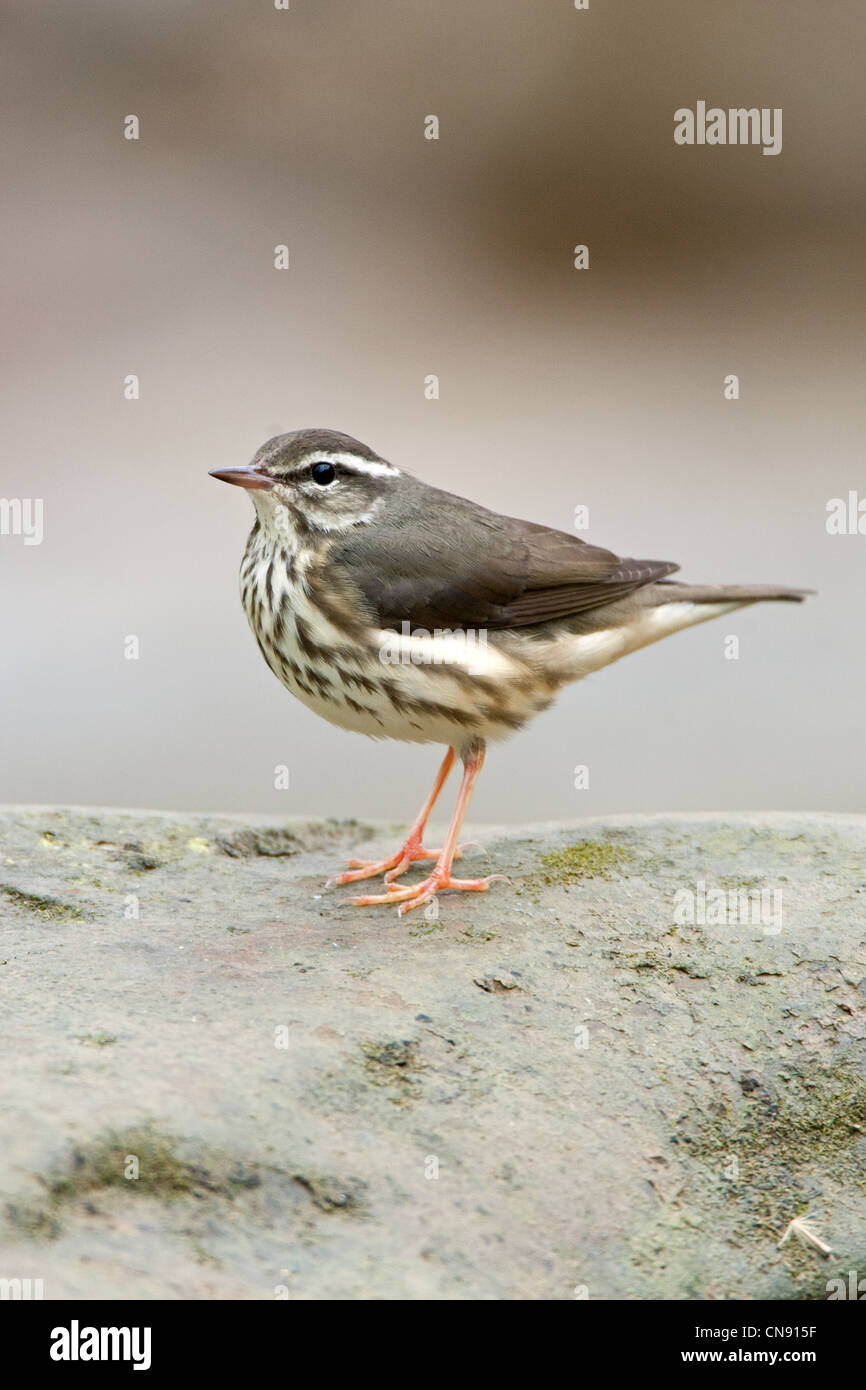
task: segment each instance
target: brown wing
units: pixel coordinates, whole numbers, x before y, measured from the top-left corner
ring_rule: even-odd
[[[386,514],[372,525],[358,527],[329,551],[327,565],[358,588],[381,627],[399,627],[404,620],[414,627],[438,628],[485,627],[491,630],[542,623],[606,604],[678,569],[674,563],[626,559],[560,531],[501,515],[402,475],[399,496],[389,500]]]

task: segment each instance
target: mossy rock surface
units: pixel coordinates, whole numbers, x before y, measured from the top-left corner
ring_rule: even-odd
[[[0,1262],[8,1277],[41,1276],[47,1298],[541,1298],[714,1299],[825,1299],[829,1280],[866,1273],[866,817],[818,815],[616,817],[567,825],[470,830],[488,852],[468,851],[460,872],[508,874],[485,894],[442,896],[437,916],[351,908],[348,889],[325,889],[326,878],[360,846],[366,858],[394,848],[396,832],[366,824],[48,809],[0,811],[0,980],[5,1018],[0,1117]],[[832,1253],[781,1237],[791,1219],[806,1214]]]

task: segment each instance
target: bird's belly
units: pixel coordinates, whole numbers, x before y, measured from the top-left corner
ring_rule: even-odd
[[[301,583],[287,586],[280,595],[267,594],[253,576],[241,591],[248,619],[265,660],[282,684],[312,711],[336,726],[375,737],[417,743],[434,742],[462,747],[476,740],[502,739],[551,702],[552,691],[528,666],[488,644],[482,651],[453,638],[402,636],[369,627],[352,635],[336,627],[309,598]]]

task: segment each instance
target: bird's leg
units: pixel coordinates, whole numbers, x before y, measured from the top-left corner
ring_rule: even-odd
[[[429,817],[453,765],[455,756],[454,749],[449,747],[437,775],[431,792],[413,824],[403,846],[387,859],[382,861],[351,860],[347,871],[336,876],[329,882],[339,885],[384,874],[387,883],[405,872],[411,863],[421,860],[436,860],[439,852],[423,850],[422,839]]]
[[[464,772],[455,808],[444,845],[429,876],[417,884],[406,887],[390,886],[386,894],[352,898],[354,905],[399,904],[400,915],[431,900],[441,890],[486,891],[490,883],[505,875],[492,875],[482,879],[460,880],[451,877],[451,868],[457,853],[457,840],[474,786],[484,761],[485,750],[483,744],[472,747],[464,756]]]

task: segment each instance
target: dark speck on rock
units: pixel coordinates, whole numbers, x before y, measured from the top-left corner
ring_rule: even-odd
[[[288,857],[300,853],[301,846],[296,836],[291,831],[276,829],[246,829],[230,836],[218,836],[216,840],[217,848],[230,857],[238,858],[261,857]]]
[[[378,1043],[371,1042],[362,1044],[362,1051],[369,1062],[389,1068],[401,1067],[408,1067],[414,1063],[417,1050],[417,1042],[413,1040],[401,1040]]]
[[[138,872],[152,871],[160,867],[161,861],[152,857],[144,855],[133,855],[126,860],[127,866],[130,870]]]

